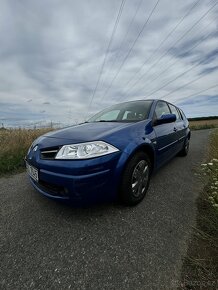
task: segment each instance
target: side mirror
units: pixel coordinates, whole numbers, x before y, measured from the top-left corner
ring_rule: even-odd
[[[167,123],[171,123],[176,121],[176,115],[174,114],[165,114],[161,116],[162,117],[155,120],[155,125],[163,124]]]

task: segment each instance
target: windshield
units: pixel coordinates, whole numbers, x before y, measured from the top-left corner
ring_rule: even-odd
[[[143,120],[148,118],[149,113],[152,102],[153,101],[131,101],[133,102],[128,102],[114,105],[98,113],[88,120],[88,122],[135,122]]]

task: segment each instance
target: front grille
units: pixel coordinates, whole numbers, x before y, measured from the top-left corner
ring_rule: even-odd
[[[55,159],[56,155],[59,150],[59,148],[50,148],[52,149],[41,150],[41,159],[51,159],[49,160]]]

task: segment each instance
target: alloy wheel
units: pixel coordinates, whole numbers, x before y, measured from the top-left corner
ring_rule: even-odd
[[[132,192],[133,196],[137,198],[142,195],[146,189],[149,178],[149,172],[148,165],[145,159],[138,162],[133,171],[131,184],[132,186]]]

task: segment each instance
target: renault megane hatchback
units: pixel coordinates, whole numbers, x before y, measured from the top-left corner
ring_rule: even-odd
[[[190,135],[189,123],[183,112],[175,106],[163,100],[139,100],[114,105],[97,114],[86,122],[81,124],[45,134],[33,142],[26,156],[26,164],[31,183],[42,194],[53,199],[77,203],[82,201],[89,202],[119,198],[124,203],[128,205],[134,205],[142,201],[148,188],[151,174],[177,154],[184,156],[188,154]]]

